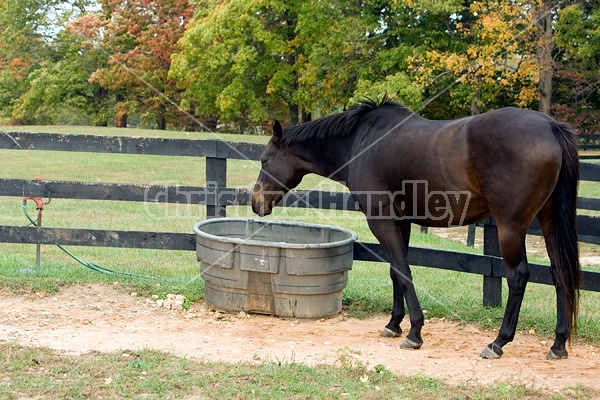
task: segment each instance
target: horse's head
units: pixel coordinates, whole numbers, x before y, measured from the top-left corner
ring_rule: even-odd
[[[302,168],[303,161],[289,151],[287,146],[282,141],[283,129],[279,122],[275,121],[273,128],[273,134],[261,157],[261,169],[254,188],[252,196],[252,206],[253,212],[261,216],[269,215],[274,207],[288,191],[294,188],[301,182],[302,178],[306,172]]]

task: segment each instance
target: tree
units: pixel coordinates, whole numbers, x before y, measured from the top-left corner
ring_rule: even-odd
[[[275,1],[250,2],[234,0],[224,2],[208,1],[202,4],[199,13],[181,42],[182,50],[175,55],[171,74],[185,90],[185,107],[194,107],[198,112],[227,123],[233,122],[243,130],[246,125],[259,123],[268,119],[279,118],[295,124],[311,117],[345,108],[357,98],[369,95],[376,97],[384,90],[410,99],[419,98],[418,87],[411,84],[406,74],[396,68],[392,74],[387,74],[391,69],[372,74],[379,49],[378,32],[382,25],[380,18],[380,4],[376,1]]]
[[[296,100],[302,107],[317,113],[329,113],[347,107],[361,78],[361,70],[374,60],[376,49],[375,43],[369,43],[369,37],[377,28],[376,18],[369,18],[371,10],[365,3],[343,0],[341,1],[311,1],[303,2],[298,11],[298,23],[297,32],[298,40],[302,45],[303,52],[298,59],[296,70],[298,75],[298,94]]]
[[[11,113],[14,100],[15,100],[28,90],[29,74],[37,68],[48,53],[48,47],[43,33],[49,25],[46,15],[55,3],[38,0],[0,0],[0,65],[0,117],[11,118]]]
[[[539,66],[539,75],[538,84],[539,97],[538,111],[549,114],[552,103],[552,99],[553,63],[553,59],[552,54],[554,49],[553,30],[553,15],[552,4],[545,0],[534,6],[534,15],[536,15],[536,22],[540,31],[536,49]]]
[[[88,66],[79,62],[86,57],[80,54],[80,49],[77,43],[63,31],[64,25],[81,13],[91,4],[89,0],[66,1],[62,0],[41,1],[35,0],[0,0],[0,24],[4,29],[0,37],[0,47],[2,54],[0,61],[0,117],[9,118],[15,123],[88,123],[93,121],[88,117],[97,103],[89,101],[89,90],[85,71],[89,71]]]
[[[413,57],[412,70],[418,74],[420,82],[426,87],[437,84],[438,90],[447,90],[450,96],[452,105],[464,113],[477,114],[485,110],[507,105],[526,107],[538,101],[537,81],[539,66],[535,53],[535,17],[530,4],[511,1],[467,2],[461,10],[455,9],[449,18],[454,21],[454,34],[461,43],[452,50],[428,49],[423,54]]]
[[[17,119],[32,124],[51,124],[106,125],[109,112],[106,91],[97,84],[89,82],[89,77],[96,69],[106,65],[107,58],[105,54],[84,43],[85,41],[79,31],[80,25],[85,18],[68,25],[67,29],[58,33],[52,43],[52,57],[42,62],[38,68],[28,75],[29,89],[14,101],[13,116]]]
[[[570,122],[582,133],[600,133],[600,9],[597,2],[581,2],[583,3],[569,5],[560,10],[555,28],[555,37],[557,66],[554,72],[555,78],[558,84],[554,93],[554,102],[551,111],[556,117]]]
[[[181,50],[174,55],[170,76],[177,79],[180,88],[185,89],[183,108],[194,108],[195,112],[209,119],[218,119],[224,123],[235,123],[242,133],[249,124],[255,124],[275,116],[289,116],[294,105],[297,78],[295,70],[299,44],[295,36],[296,10],[287,7],[282,1],[251,2],[235,0],[226,2],[208,1],[201,4],[197,15],[180,42]]]
[[[373,47],[371,59],[361,64],[360,75],[352,100],[355,101],[365,96],[373,98],[385,93],[411,108],[418,110],[427,116],[437,117],[430,104],[426,109],[422,109],[424,99],[437,90],[436,85],[423,86],[418,78],[420,73],[410,69],[415,61],[424,57],[426,50],[462,51],[461,42],[456,38],[456,21],[451,16],[461,10],[461,3],[455,0],[387,1],[374,0],[366,3],[370,22],[367,41]],[[447,116],[449,107],[444,107]]]
[[[98,35],[95,39],[100,49],[109,55],[107,66],[98,69],[91,74],[90,81],[95,83],[113,92],[116,98],[115,110],[117,126],[127,126],[127,115],[133,112],[139,112],[145,121],[153,121],[159,129],[166,129],[168,119],[182,118],[181,113],[173,104],[179,102],[178,95],[174,84],[168,77],[172,54],[176,45],[193,13],[193,8],[187,0],[136,0],[125,2],[114,0],[101,0],[100,4],[102,9],[95,20],[97,24],[92,31]]]
[[[126,126],[132,115],[141,117],[142,123],[163,129],[169,126],[188,129],[225,124],[244,132],[277,118],[293,124],[346,108],[364,97],[381,98],[385,93],[429,118],[454,118],[508,105],[537,108],[574,124],[582,133],[600,130],[599,0],[581,0],[574,4],[560,0],[534,0],[526,3],[514,0],[263,0],[256,2],[241,0],[183,0],[99,0],[92,12],[87,11],[93,0],[0,0],[0,118],[18,123],[87,123]]]

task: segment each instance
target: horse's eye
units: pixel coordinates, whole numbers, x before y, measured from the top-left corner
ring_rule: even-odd
[[[265,167],[268,163],[268,159],[261,159],[261,163],[262,167]]]

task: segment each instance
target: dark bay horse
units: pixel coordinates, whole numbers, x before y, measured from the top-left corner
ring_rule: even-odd
[[[285,194],[300,183],[304,175],[313,173],[345,183],[366,216],[370,229],[388,253],[391,261],[390,275],[393,283],[393,308],[390,319],[381,336],[394,337],[401,335],[400,323],[405,315],[404,299],[410,315],[410,330],[400,347],[417,350],[422,344],[421,330],[424,323],[424,316],[416,294],[407,260],[411,223],[434,227],[470,224],[492,216],[497,224],[499,244],[505,265],[509,293],[503,321],[497,337],[480,353],[483,358],[499,358],[503,353],[502,347],[513,339],[529,273],[525,248],[526,231],[536,216],[543,231],[556,291],[557,307],[556,338],[546,358],[557,359],[568,357],[565,343],[576,328],[580,279],[576,225],[576,203],[579,168],[576,140],[573,132],[565,125],[541,113],[513,108],[505,108],[458,120],[438,121],[424,119],[396,103],[386,100],[378,103],[368,100],[347,111],[285,129],[275,121],[272,137],[261,158],[262,167],[252,197],[252,210],[261,216],[268,215]]]

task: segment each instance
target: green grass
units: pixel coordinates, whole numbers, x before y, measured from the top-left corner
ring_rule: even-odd
[[[155,294],[154,289],[158,282],[166,293],[176,291],[193,300],[203,298],[203,283],[199,276],[199,268],[194,252],[84,247],[68,247],[80,258],[120,271],[155,276],[156,280],[149,281],[129,279],[121,276],[105,276],[87,269],[53,246],[42,246],[42,267],[35,271],[35,245],[0,244],[0,273],[3,284],[21,288],[47,286],[47,291],[56,290],[64,283],[129,281],[139,293]],[[201,158],[4,150],[0,150],[3,170],[0,177],[30,179],[40,176],[50,180],[68,180],[93,182],[150,183],[165,183],[187,185],[203,185],[205,181],[205,161]],[[45,208],[42,225],[56,227],[181,232],[191,232],[195,222],[205,219],[205,207],[199,205],[149,204],[126,202],[55,199]],[[503,308],[491,309],[482,307],[482,276],[418,267],[413,267],[413,275],[420,300],[429,317],[445,317],[494,329],[500,325]],[[389,312],[391,307],[391,287],[387,265],[379,263],[355,262],[343,299],[346,310],[351,316],[362,317]],[[554,289],[545,285],[529,284],[519,323],[519,330],[534,329],[543,335],[552,336],[555,322]],[[361,213],[291,208],[276,208],[271,218],[323,223],[346,227],[357,232],[361,241],[376,242]],[[147,130],[86,127],[11,127],[12,130],[117,135],[206,138],[215,136],[207,133],[164,132]],[[600,344],[600,293],[582,292],[580,338]],[[259,162],[232,159],[228,164],[228,186],[252,188],[259,170]],[[463,252],[482,253],[481,247],[471,248],[463,244],[431,234],[421,234],[414,228],[410,245]],[[15,197],[0,197],[0,225],[26,225],[26,220],[21,210],[22,199]],[[340,185],[311,174],[305,178],[299,188],[341,191],[346,189]],[[582,195],[600,198],[600,183],[581,182]],[[226,140],[266,142],[268,138],[260,136],[218,135]],[[253,217],[249,207],[228,207],[228,216]],[[549,263],[543,251],[529,254],[530,262],[544,264]],[[598,246],[581,244],[582,252],[599,256]],[[587,264],[585,269],[600,270],[600,266]],[[34,205],[30,203],[30,214],[35,215]],[[508,291],[504,284],[504,301]]]
[[[75,134],[110,136],[154,137],[177,138],[200,139],[219,139],[229,141],[238,141],[264,143],[268,142],[268,136],[254,135],[245,135],[241,136],[236,134],[207,132],[164,131],[151,129],[139,129],[108,127],[84,126],[0,126],[0,132],[23,132],[46,133]]]
[[[497,384],[486,386],[475,383],[456,387],[425,376],[395,376],[381,364],[370,368],[355,360],[351,351],[339,351],[336,366],[310,367],[292,362],[265,362],[257,365],[194,361],[151,350],[104,353],[95,352],[76,357],[63,355],[49,350],[25,348],[7,344],[0,344],[0,368],[3,372],[0,382],[0,397],[4,399],[41,398],[50,399],[103,398],[117,399],[134,398],[154,399],[175,398],[206,399],[362,399],[507,399],[586,398],[594,394],[581,387],[569,388],[551,395],[522,384]]]

